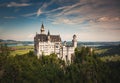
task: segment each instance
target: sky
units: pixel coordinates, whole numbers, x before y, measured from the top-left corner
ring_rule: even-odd
[[[62,39],[62,41],[72,41],[72,37],[75,33],[77,36],[77,40],[80,41],[120,41],[120,0],[0,0],[0,39],[8,39],[24,41],[33,41],[34,37],[36,33],[40,33],[41,24],[43,23],[45,28],[45,33],[49,32],[47,31],[49,30],[51,35],[60,35]]]

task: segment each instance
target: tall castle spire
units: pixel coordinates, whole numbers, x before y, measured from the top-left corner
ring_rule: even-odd
[[[45,31],[43,23],[42,23],[40,31],[41,31],[41,34],[44,34]]]
[[[47,34],[48,40],[49,42],[51,40],[50,35],[49,29],[48,31],[48,36]]]
[[[48,35],[50,35],[50,31],[48,29]]]

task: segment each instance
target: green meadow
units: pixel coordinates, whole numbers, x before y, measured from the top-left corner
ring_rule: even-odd
[[[105,62],[110,61],[120,61],[120,56],[116,55],[114,56],[105,56],[100,58],[101,60]]]
[[[32,46],[14,46],[10,48],[13,49],[10,53],[12,56],[18,55],[22,55],[28,53],[29,51],[33,51],[34,47]]]

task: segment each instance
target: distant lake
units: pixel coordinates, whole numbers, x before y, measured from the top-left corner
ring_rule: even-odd
[[[107,46],[113,46],[120,45],[120,42],[78,42],[78,46],[83,46],[94,47]]]
[[[107,45],[84,45],[82,46],[94,47],[105,46]]]

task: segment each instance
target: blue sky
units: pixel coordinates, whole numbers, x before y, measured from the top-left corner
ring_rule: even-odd
[[[73,33],[77,35],[78,41],[120,41],[120,0],[0,0],[0,39],[4,39],[23,40],[33,40],[34,37],[36,33],[40,33],[40,28],[43,21],[45,28],[47,34],[48,29],[52,35],[56,34],[60,35],[63,41],[66,40],[72,40]]]

